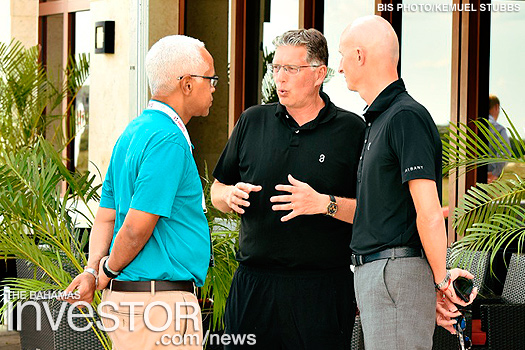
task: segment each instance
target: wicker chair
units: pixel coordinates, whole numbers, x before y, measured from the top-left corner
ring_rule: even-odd
[[[92,329],[81,332],[75,330],[69,326],[67,318],[69,304],[65,302],[52,299],[50,300],[35,300],[41,310],[40,319],[41,325],[40,330],[37,330],[37,319],[38,315],[35,307],[28,305],[24,307],[21,313],[21,327],[20,331],[21,347],[22,350],[91,350],[101,350],[103,348]],[[19,278],[44,279],[46,277],[42,270],[36,268],[30,263],[24,260],[17,260],[17,275]],[[52,319],[55,324],[60,321],[57,329],[53,331],[50,321],[47,316],[43,306],[44,301],[47,303]],[[84,328],[87,324],[87,319],[78,317],[73,319],[72,322],[77,328]],[[76,308],[72,313],[76,315],[81,315],[80,311]],[[73,269],[64,268],[67,272],[73,273]],[[58,320],[60,313],[62,307],[63,309],[62,318]],[[61,306],[66,303],[66,307]]]
[[[512,254],[501,298],[501,304],[487,305],[481,305],[481,316],[482,330],[487,333],[487,349],[503,349],[508,350],[521,349],[525,349],[525,255]]]
[[[478,251],[473,252],[462,255],[458,262],[457,267],[468,269],[472,273],[476,276],[473,281],[475,287],[482,291],[484,287],[484,282],[489,273],[489,262],[488,255]],[[459,341],[456,335],[450,334],[448,331],[441,327],[436,325],[433,338],[433,350],[442,350],[459,349]],[[467,327],[464,334],[471,338],[472,338],[472,325],[471,323],[472,315],[468,314],[465,317],[467,321]],[[450,247],[447,251],[447,265],[451,265],[453,262],[451,257],[452,253]]]
[[[351,342],[351,350],[363,350],[365,349],[364,344],[364,339],[363,332],[359,315],[357,315],[355,319]]]

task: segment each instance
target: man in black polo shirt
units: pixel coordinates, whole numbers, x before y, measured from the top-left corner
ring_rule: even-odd
[[[357,20],[344,31],[340,44],[341,59],[340,72],[344,73],[348,88],[359,93],[369,106],[365,113],[366,128],[357,179],[357,202],[351,246],[353,251],[352,262],[355,266],[355,290],[362,321],[366,349],[431,349],[436,315],[436,297],[440,298],[439,323],[453,330],[451,317],[459,315],[453,303],[465,305],[455,294],[450,282],[460,275],[473,278],[468,272],[460,269],[446,271],[446,232],[440,204],[441,190],[441,143],[439,133],[428,111],[406,92],[403,81],[396,75],[399,52],[397,36],[389,23],[379,16],[368,16]],[[450,310],[442,309],[443,304]]]
[[[316,29],[287,31],[273,42],[277,47],[273,63],[269,67],[273,72],[280,103],[251,107],[242,114],[214,171],[215,180],[211,192],[213,204],[222,211],[234,210],[242,215],[238,256],[240,265],[233,280],[226,308],[226,334],[256,334],[256,344],[248,349],[349,349],[355,313],[349,245],[352,227],[350,214],[355,203],[347,198],[355,198],[356,174],[364,122],[356,115],[336,107],[320,89],[327,72],[328,53],[326,39]],[[243,346],[229,345],[229,349],[237,349]],[[308,211],[317,215],[302,215]]]

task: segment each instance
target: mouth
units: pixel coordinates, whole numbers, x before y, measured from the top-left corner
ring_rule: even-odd
[[[277,92],[279,96],[284,96],[288,94],[288,91],[286,90],[278,89]]]

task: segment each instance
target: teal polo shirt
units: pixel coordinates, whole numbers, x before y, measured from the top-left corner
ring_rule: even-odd
[[[160,217],[149,240],[132,262],[121,271],[118,280],[137,281],[162,280],[177,281],[193,281],[200,287],[204,283],[210,258],[210,237],[207,223],[202,206],[202,184],[190,148],[182,132],[168,115],[156,110],[146,110],[129,124],[114,147],[107,174],[103,185],[100,206],[116,210],[116,217],[113,238],[110,250],[130,208],[154,214]]]

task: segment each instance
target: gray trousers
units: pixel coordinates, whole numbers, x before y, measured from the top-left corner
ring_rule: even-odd
[[[374,261],[355,268],[354,282],[357,304],[360,311],[366,350],[414,350],[419,349],[430,350],[432,346],[432,339],[435,326],[435,317],[436,295],[433,282],[433,275],[426,259],[419,257],[408,258],[386,259]]]

